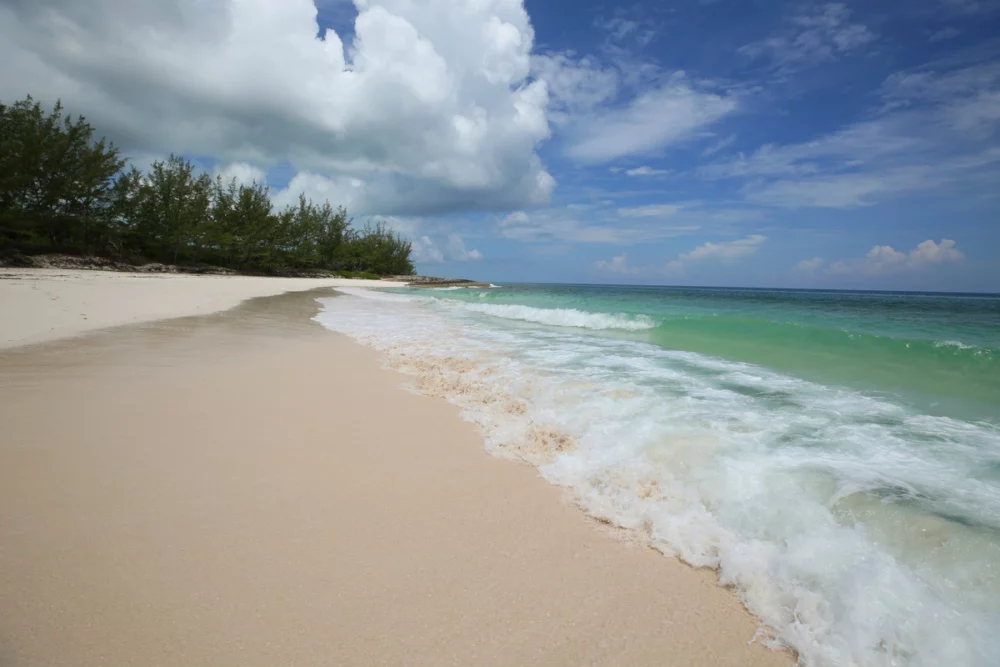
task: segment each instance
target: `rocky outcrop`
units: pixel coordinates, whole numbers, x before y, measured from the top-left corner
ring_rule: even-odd
[[[383,279],[406,282],[409,287],[428,288],[462,287],[475,288],[488,288],[492,285],[488,283],[463,279],[422,276],[396,276]]]

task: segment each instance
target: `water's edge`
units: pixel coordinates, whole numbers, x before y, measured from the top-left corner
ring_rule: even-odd
[[[721,585],[731,588],[763,626],[757,639],[774,648],[793,648],[806,665],[989,664],[1000,648],[987,629],[999,616],[978,596],[991,594],[990,561],[1000,554],[990,536],[1000,505],[992,506],[992,486],[971,490],[972,507],[963,507],[961,496],[935,498],[931,483],[945,489],[967,481],[968,470],[934,458],[939,437],[944,456],[953,444],[994,436],[950,419],[914,416],[890,404],[780,375],[751,366],[652,348],[645,342],[575,335],[581,316],[570,312],[566,332],[533,327],[522,311],[504,313],[527,323],[512,329],[483,328],[481,321],[443,317],[440,303],[415,303],[411,297],[359,295],[326,302],[316,321],[379,350],[386,366],[413,376],[416,391],[450,400],[482,432],[487,452],[532,464],[547,481],[571,490],[579,506],[593,518],[629,530],[643,543],[692,566],[715,568]],[[926,439],[928,472],[912,472],[913,461],[896,462],[893,442]],[[639,316],[587,314],[586,324],[640,330],[648,324]],[[926,488],[901,488],[892,476],[924,480]],[[840,451],[822,450],[829,440],[840,442]],[[927,583],[940,578],[957,593]],[[926,571],[926,559],[945,573]],[[463,308],[479,318],[482,308]],[[787,498],[802,500],[789,508]]]

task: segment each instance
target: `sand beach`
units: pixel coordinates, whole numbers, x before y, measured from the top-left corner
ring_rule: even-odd
[[[455,406],[405,390],[406,376],[383,368],[377,353],[315,323],[316,298],[349,281],[179,276],[132,276],[92,272],[5,270],[0,287],[0,651],[4,667],[78,665],[788,665],[793,659],[753,641],[758,624],[710,571],[697,570],[632,542],[589,518],[528,466],[489,456],[475,427],[461,420]]]

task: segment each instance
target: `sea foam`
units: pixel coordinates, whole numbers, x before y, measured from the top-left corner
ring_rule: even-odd
[[[619,330],[634,331],[651,329],[657,326],[656,322],[644,315],[633,316],[619,313],[594,313],[573,309],[551,308],[537,308],[519,305],[460,303],[459,307],[475,312],[501,318],[554,326],[580,328],[596,330]]]
[[[1000,435],[994,427],[911,413],[896,404],[851,391],[823,386],[751,365],[590,334],[574,323],[545,327],[504,326],[502,312],[576,321],[576,315],[535,315],[539,308],[474,310],[466,303],[352,290],[354,298],[324,299],[320,322],[382,351],[389,366],[411,374],[419,391],[451,400],[482,430],[488,452],[534,464],[548,481],[570,488],[586,512],[633,531],[653,547],[696,566],[713,567],[762,622],[761,640],[797,650],[804,665],[994,665],[1000,663],[998,543],[1000,504],[996,485],[978,475],[1000,465]],[[604,322],[622,322],[621,316],[608,313]]]

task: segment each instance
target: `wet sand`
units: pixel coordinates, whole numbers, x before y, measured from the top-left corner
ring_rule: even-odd
[[[413,665],[789,665],[793,659],[750,643],[757,626],[732,594],[716,585],[714,576],[613,537],[569,504],[528,466],[491,458],[473,426],[460,420],[456,407],[400,388],[406,377],[381,368],[376,353],[308,321],[317,310],[314,291],[252,300],[224,313],[129,326],[67,340],[0,350],[0,666]]]

